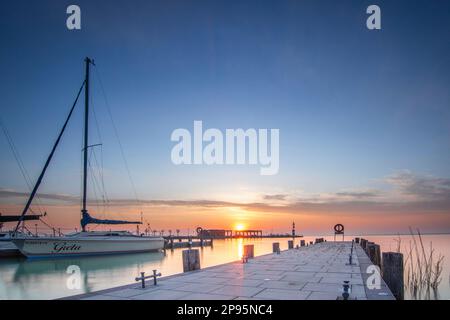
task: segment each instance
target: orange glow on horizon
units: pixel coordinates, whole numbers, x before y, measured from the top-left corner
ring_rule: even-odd
[[[246,226],[245,225],[241,223],[237,223],[234,228],[234,230],[239,231],[245,230],[246,228]]]
[[[149,206],[145,208],[143,217],[144,223],[140,230],[147,228],[151,230],[180,230],[181,235],[192,235],[199,226],[205,229],[232,229],[238,231],[246,230],[250,228],[261,230],[265,233],[287,233],[291,231],[293,221],[295,221],[297,234],[312,234],[317,235],[332,234],[335,223],[341,223],[345,225],[346,234],[369,233],[381,233],[396,234],[409,232],[408,226],[418,227],[423,232],[448,232],[450,225],[447,212],[421,212],[373,211],[348,212],[337,210],[332,212],[317,210],[290,212],[277,207],[269,212],[260,210],[225,208],[210,208],[186,206]],[[44,207],[47,214],[44,221],[64,233],[72,232],[80,228],[80,209],[78,205],[55,205],[49,204]],[[107,212],[96,211],[93,207],[90,213],[95,217],[113,219],[138,221],[140,217],[138,208],[130,206],[111,206]],[[4,214],[17,214],[22,208],[21,204],[2,204],[0,211]],[[137,226],[131,225],[119,225],[116,229],[135,231]],[[92,225],[92,230],[109,230],[112,226]],[[38,228],[51,235],[52,230],[40,222]],[[15,226],[12,224],[5,224],[2,230],[7,231]],[[34,228],[34,223],[26,222],[27,226]]]

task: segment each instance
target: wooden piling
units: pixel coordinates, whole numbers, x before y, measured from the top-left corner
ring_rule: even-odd
[[[380,246],[377,244],[368,244],[367,248],[368,254],[369,257],[373,264],[379,266],[377,267],[381,267],[381,257]]]
[[[280,251],[280,246],[278,242],[274,242],[276,243],[273,243],[273,253],[279,253]]]
[[[300,240],[300,245],[301,247],[305,246],[305,240]]]
[[[293,249],[294,247],[294,241],[292,240],[288,240],[288,249]]]
[[[358,244],[360,243],[360,238],[356,237],[358,238],[355,238],[355,243]]]
[[[186,272],[200,269],[200,261],[199,250],[197,249],[191,249],[187,250],[183,250],[182,252],[183,266],[183,272]]]
[[[364,251],[366,249],[367,241],[366,239],[362,238],[361,237],[360,244],[361,246]]]
[[[254,258],[254,245],[244,245],[243,250],[243,256],[247,258],[248,259]]]
[[[404,275],[403,258],[403,254],[394,252],[382,252],[382,276],[387,285],[397,300],[404,300]]]
[[[374,244],[374,242],[368,241],[367,240],[365,251],[367,255],[369,255],[369,251],[367,250],[369,250],[369,246]]]

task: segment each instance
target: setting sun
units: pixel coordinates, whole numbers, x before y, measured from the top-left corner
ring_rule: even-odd
[[[235,225],[234,229],[238,231],[241,231],[246,229],[245,225],[240,223],[239,223]]]

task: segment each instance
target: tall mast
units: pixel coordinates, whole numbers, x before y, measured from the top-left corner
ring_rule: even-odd
[[[22,222],[26,221],[25,217],[37,192],[40,185],[43,179],[47,169],[50,163],[64,132],[71,117],[80,95],[85,84],[84,81],[79,90],[75,100],[72,106],[64,124],[55,142],[51,151],[41,172],[36,182],[25,206],[20,217],[16,226],[14,232],[17,232]]]
[[[84,146],[83,150],[84,154],[83,179],[83,189],[82,208],[81,213],[82,211],[83,218],[87,213],[87,209],[86,205],[87,199],[87,183],[88,149],[88,140],[89,118],[89,68],[92,61],[87,56],[85,59],[86,70],[85,77],[85,101],[84,134]],[[83,232],[86,229],[83,227]]]

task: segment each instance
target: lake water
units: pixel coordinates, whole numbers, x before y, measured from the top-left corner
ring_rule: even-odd
[[[155,268],[165,276],[182,272],[182,249],[166,250],[166,253],[153,253],[62,259],[44,260],[4,259],[0,260],[0,299],[52,299],[134,283],[134,279],[142,270],[149,274]],[[255,244],[255,255],[260,255],[272,252],[272,242],[279,242],[282,250],[287,249],[287,239],[244,239],[214,240],[214,247],[206,247],[200,250],[201,268],[238,260],[242,255],[243,244]],[[443,268],[442,279],[437,293],[430,298],[450,299],[450,235],[424,235],[423,239],[426,246],[432,242],[436,254],[441,254],[445,256]],[[67,288],[67,282],[69,275],[65,272],[70,265],[79,265],[82,275],[82,284],[80,290],[71,290]],[[382,251],[395,251],[397,246],[395,240],[397,236],[363,236],[368,240],[380,244]],[[410,236],[401,236],[403,248],[409,247]],[[307,241],[312,241],[317,237],[303,237]],[[333,236],[325,237],[328,241],[333,241]],[[407,300],[412,297],[405,291]],[[350,240],[354,237],[347,236],[345,240]],[[299,243],[300,239],[296,239],[295,244]]]

